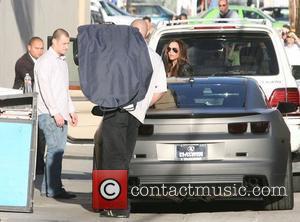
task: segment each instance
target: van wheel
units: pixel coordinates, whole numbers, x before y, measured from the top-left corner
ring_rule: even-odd
[[[286,190],[286,196],[280,197],[274,197],[268,198],[265,202],[264,210],[288,210],[293,209],[294,205],[294,199],[293,186],[292,167],[291,158],[291,154],[289,154],[287,162],[287,166],[286,171],[284,182],[284,186]]]

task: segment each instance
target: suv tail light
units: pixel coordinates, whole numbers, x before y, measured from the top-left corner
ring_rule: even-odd
[[[278,104],[278,102],[288,102],[295,103],[298,107],[299,105],[299,93],[297,88],[290,88],[284,89],[286,88],[283,88],[279,89],[275,89],[272,93],[269,99],[269,103],[271,107],[276,107]]]
[[[269,127],[270,125],[268,121],[263,121],[259,122],[251,122],[250,124],[251,128],[251,132],[254,134],[259,134],[268,133],[269,131]]]
[[[229,123],[228,126],[228,132],[232,134],[242,134],[246,132],[247,130],[247,123]]]

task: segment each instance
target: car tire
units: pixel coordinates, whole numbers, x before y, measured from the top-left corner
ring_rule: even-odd
[[[292,165],[291,158],[291,154],[290,152],[287,161],[287,165],[285,177],[284,182],[284,186],[286,189],[286,196],[283,197],[279,199],[276,197],[268,198],[265,202],[264,210],[288,210],[293,209],[294,205],[294,199],[293,186]]]

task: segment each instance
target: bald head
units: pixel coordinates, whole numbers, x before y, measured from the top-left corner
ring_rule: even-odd
[[[143,38],[145,38],[147,34],[148,31],[147,24],[143,19],[138,19],[134,20],[131,24],[131,26],[136,28],[140,30],[138,31],[142,34]]]

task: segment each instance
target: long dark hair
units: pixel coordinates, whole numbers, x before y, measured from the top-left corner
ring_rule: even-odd
[[[174,40],[170,40],[165,46],[163,50],[163,59],[167,75],[169,72],[170,76],[174,76],[177,77],[179,73],[179,72],[183,65],[188,63],[187,52],[187,48],[185,44],[182,40],[178,39],[172,39]],[[170,44],[170,43],[175,42],[179,45],[179,56],[177,60],[177,62],[175,66],[173,66],[172,62],[169,58],[168,53],[168,48]]]

